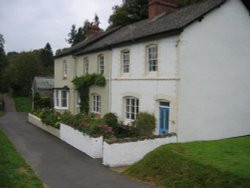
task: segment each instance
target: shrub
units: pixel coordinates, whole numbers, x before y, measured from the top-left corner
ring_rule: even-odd
[[[42,97],[38,94],[40,93],[35,93],[34,100],[34,108],[36,109],[40,109],[47,108],[51,107],[51,101],[49,97]]]
[[[111,127],[113,131],[117,132],[118,128],[118,120],[117,116],[113,113],[110,112],[110,113],[105,114],[103,117],[104,122],[110,127]]]
[[[41,121],[45,124],[53,127],[58,128],[60,127],[61,119],[61,114],[57,112],[56,112],[52,109],[46,108],[42,110]]]
[[[134,123],[136,130],[137,137],[138,136],[149,136],[153,135],[153,131],[155,130],[156,124],[156,120],[155,116],[146,112],[140,112],[138,116]]]

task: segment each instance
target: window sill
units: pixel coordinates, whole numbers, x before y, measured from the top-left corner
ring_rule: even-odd
[[[68,107],[54,107],[54,109],[59,110],[68,110]]]

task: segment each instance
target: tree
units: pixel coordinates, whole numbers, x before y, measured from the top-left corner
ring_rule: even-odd
[[[113,7],[113,13],[109,18],[110,27],[121,26],[127,25],[147,18],[148,16],[148,0],[126,0],[121,6],[117,6]]]
[[[83,26],[78,28],[78,30],[74,24],[72,25],[70,33],[68,33],[68,37],[70,38],[66,39],[66,41],[73,46],[82,41],[86,39],[86,34],[91,24],[89,21],[90,20],[85,20]],[[99,18],[97,14],[95,14],[94,21],[94,25],[99,26],[100,23]]]
[[[3,36],[4,35],[0,34],[0,92],[4,92],[6,89],[5,83],[3,79],[3,71],[7,65],[7,60],[4,49],[4,45],[5,41]]]
[[[44,66],[45,67],[53,66],[53,52],[51,47],[49,43],[48,42],[44,48],[40,50],[40,58],[42,62],[42,63]]]
[[[99,18],[97,14],[95,14],[95,16],[94,21],[97,26],[99,26],[100,22]]]
[[[13,92],[14,95],[25,96],[29,95],[31,88],[32,83],[34,76],[41,75],[42,75],[43,71],[43,69],[42,65],[37,57],[34,52],[23,52],[19,54],[18,54],[14,57],[11,60],[6,68],[4,72],[4,79],[5,81]]]

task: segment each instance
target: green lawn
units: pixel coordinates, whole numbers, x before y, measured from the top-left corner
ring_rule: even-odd
[[[43,184],[42,183],[27,164],[22,157],[18,154],[16,150],[12,144],[0,129],[0,187],[3,188],[43,188]]]
[[[226,188],[235,187],[250,187],[250,136],[237,138],[220,140],[221,141],[212,141],[196,142],[172,144],[161,146],[147,155],[142,160],[128,168],[124,173],[125,174],[134,178],[149,182],[164,187],[228,187]]]
[[[1,118],[4,114],[4,112],[2,111],[0,111],[0,116]]]
[[[28,97],[13,97],[15,104],[17,112],[30,112],[32,107],[32,103],[30,98]]]

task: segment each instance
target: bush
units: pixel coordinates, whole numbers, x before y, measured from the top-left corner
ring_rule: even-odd
[[[149,136],[153,135],[153,133],[156,127],[156,120],[155,116],[146,112],[140,112],[138,116],[134,123],[136,130],[137,137],[138,136]]]
[[[56,112],[52,109],[46,108],[42,110],[41,119],[41,121],[45,124],[56,128],[60,128],[61,118],[61,114],[57,112]]]
[[[34,108],[37,109],[50,108],[51,106],[51,101],[49,97],[40,97],[39,93],[35,93],[34,100]]]
[[[103,118],[104,122],[110,127],[111,127],[113,131],[117,132],[118,130],[118,120],[117,116],[113,113],[110,112],[110,113],[105,114]]]

